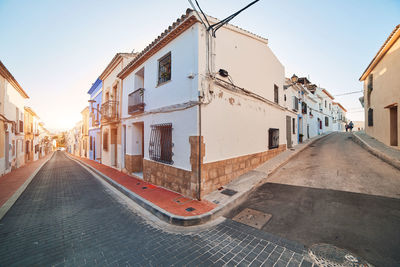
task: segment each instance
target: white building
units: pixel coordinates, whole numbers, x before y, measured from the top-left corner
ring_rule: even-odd
[[[284,68],[268,46],[268,40],[231,25],[226,25],[219,29],[214,38],[204,27],[195,13],[189,10],[148,46],[118,74],[122,81],[122,139],[123,166],[129,173],[143,173],[143,179],[152,183],[163,186],[193,198],[199,198],[216,189],[255,167],[286,149],[286,126],[285,117],[288,111],[284,106],[283,86],[284,82]],[[209,23],[217,22],[217,19],[207,16]]]
[[[29,97],[5,66],[4,66],[0,60],[0,140],[0,175],[10,172],[14,168],[18,168],[24,164],[24,108],[25,102]]]
[[[345,131],[346,119],[346,114],[347,110],[339,103],[335,102],[333,102],[333,131],[337,131],[341,132]]]

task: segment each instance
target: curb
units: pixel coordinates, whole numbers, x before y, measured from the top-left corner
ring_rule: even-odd
[[[53,154],[36,169],[30,176],[18,189],[0,208],[0,220],[2,219],[14,204],[25,190],[30,183],[36,175],[47,162],[53,157],[55,153],[53,151]]]
[[[86,169],[92,172],[98,177],[95,178],[100,178],[105,181],[111,186],[112,186],[146,210],[150,212],[158,218],[167,223],[178,226],[193,226],[203,224],[226,214],[239,205],[255,190],[261,185],[268,181],[265,179],[299,153],[318,140],[329,135],[331,133],[322,135],[317,138],[311,140],[300,149],[297,150],[281,163],[272,170],[267,173],[261,173],[266,176],[263,180],[245,192],[244,192],[232,201],[223,205],[219,206],[208,212],[200,215],[192,216],[181,216],[173,214],[155,205],[151,202],[134,193],[125,187],[119,184],[107,176],[88,164],[78,159],[72,157],[67,153],[64,154],[70,159],[76,162]]]
[[[376,149],[371,146],[361,138],[354,133],[352,133],[352,139],[355,143],[359,145],[370,153],[375,156],[394,167],[400,170],[400,161],[396,160],[382,152],[377,149]]]

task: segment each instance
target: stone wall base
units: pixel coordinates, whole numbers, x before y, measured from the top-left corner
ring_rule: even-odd
[[[156,162],[151,160],[143,159],[143,177],[145,181],[167,188],[191,198],[199,198],[198,185],[199,149],[201,153],[201,191],[200,198],[209,193],[230,182],[241,175],[257,167],[268,160],[274,157],[286,149],[286,145],[281,145],[277,148],[258,153],[247,155],[209,163],[203,163],[203,159],[205,152],[205,145],[202,137],[192,136],[188,138],[191,146],[191,154],[190,158],[191,166],[191,171],[180,169],[167,164]],[[126,155],[125,160],[128,171],[133,168],[128,162],[136,162],[130,157],[134,157]],[[199,146],[199,141],[202,144]]]
[[[142,172],[143,170],[143,159],[142,155],[129,155],[125,154],[125,167],[129,173],[136,172]]]

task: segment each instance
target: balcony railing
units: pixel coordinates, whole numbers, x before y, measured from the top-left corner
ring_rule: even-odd
[[[118,118],[118,101],[106,101],[106,102],[102,104],[101,109],[102,119],[109,120],[114,120]]]
[[[131,114],[144,111],[144,105],[145,107],[144,98],[144,88],[140,88],[129,94],[128,99],[128,114]]]

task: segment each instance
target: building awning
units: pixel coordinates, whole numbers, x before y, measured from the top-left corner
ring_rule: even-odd
[[[399,106],[398,105],[398,103],[393,103],[384,107],[385,108],[391,108]]]

